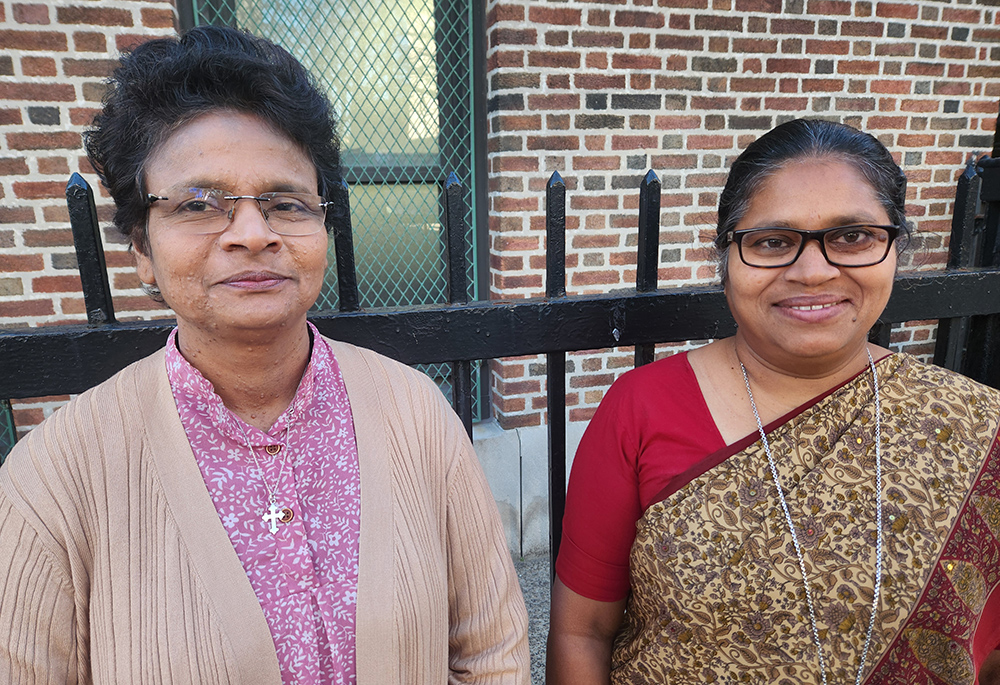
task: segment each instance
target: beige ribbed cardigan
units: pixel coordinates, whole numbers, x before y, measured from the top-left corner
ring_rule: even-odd
[[[63,407],[19,443],[0,472],[0,683],[280,683],[279,667],[264,614],[216,512],[180,423],[159,351]],[[332,342],[347,387],[357,435],[362,498],[357,624],[357,672],[359,685],[409,685],[452,682],[527,683],[529,672],[524,605],[493,501],[464,430],[428,377],[369,351]]]

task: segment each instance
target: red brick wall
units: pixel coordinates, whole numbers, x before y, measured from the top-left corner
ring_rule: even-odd
[[[554,170],[567,181],[567,276],[569,293],[601,292],[634,285],[638,182],[649,167],[662,179],[660,288],[713,282],[714,209],[729,163],[749,141],[782,121],[799,116],[831,118],[871,132],[890,148],[910,178],[908,211],[919,235],[906,268],[939,269],[945,260],[955,181],[969,153],[989,151],[1000,98],[1000,8],[957,2],[854,2],[833,0],[625,0],[588,1],[502,0],[489,4],[488,36],[491,295],[499,299],[543,295],[544,184]],[[544,360],[533,357],[494,362],[493,387],[498,419],[506,427],[542,424]],[[571,420],[587,420],[612,379],[632,366],[630,349],[571,354],[567,399]],[[916,322],[893,331],[893,344],[922,355],[932,351],[934,322]]]
[[[63,192],[70,172],[81,172],[95,188],[99,185],[82,151],[82,135],[99,106],[104,89],[103,82],[115,64],[118,51],[150,36],[174,33],[174,9],[169,2],[137,1],[115,3],[112,9],[99,2],[81,2],[75,5],[2,1],[0,5],[0,167],[0,322],[4,326],[86,320]],[[116,291],[116,307],[127,319],[128,313],[151,308],[150,301],[137,290],[130,259],[110,225],[110,202],[102,197],[98,205],[108,247],[108,262]]]
[[[81,136],[99,106],[104,89],[103,82],[112,69],[119,51],[148,37],[174,33],[174,10],[171,2],[132,0],[115,1],[113,8],[95,0],[72,2],[20,2],[0,0],[0,326],[9,327],[86,320],[64,194],[69,173],[79,171],[96,189],[99,184],[84,156]],[[124,319],[151,312],[156,305],[139,291],[131,258],[110,225],[110,201],[104,196],[98,200],[117,312]],[[63,398],[47,398],[40,402],[15,404],[15,420],[21,430],[37,424]]]

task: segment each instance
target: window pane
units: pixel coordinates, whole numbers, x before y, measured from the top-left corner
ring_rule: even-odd
[[[445,235],[438,218],[439,186],[427,184],[409,185],[359,185],[351,188],[352,219],[355,241],[355,253],[362,307],[385,307],[385,303],[410,304],[442,302],[446,300],[445,279],[446,250]]]
[[[324,2],[305,0],[240,0],[236,8],[236,22],[292,50],[321,81],[337,108],[346,166],[402,166],[438,163],[438,111],[434,5],[432,0],[328,0]]]

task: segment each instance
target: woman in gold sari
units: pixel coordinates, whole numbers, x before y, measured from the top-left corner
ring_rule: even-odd
[[[717,245],[727,300],[738,326],[737,335],[629,372],[611,388],[583,438],[573,466],[552,603],[548,683],[986,683],[1000,635],[1000,393],[953,373],[868,343],[868,333],[889,300],[899,246],[906,243],[905,177],[886,149],[871,136],[830,122],[797,120],[781,125],[750,145],[734,163],[720,201]]]

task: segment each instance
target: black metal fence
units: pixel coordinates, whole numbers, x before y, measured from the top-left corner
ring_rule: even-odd
[[[450,287],[448,304],[410,307],[401,310],[360,310],[349,214],[333,229],[340,311],[320,312],[310,318],[323,335],[373,349],[408,364],[451,363],[454,407],[471,434],[473,401],[469,365],[476,360],[532,354],[546,354],[549,449],[550,537],[553,553],[560,539],[566,477],[565,356],[568,351],[634,346],[637,366],[652,361],[655,343],[717,338],[731,334],[735,329],[719,286],[657,289],[660,182],[651,170],[640,184],[637,269],[634,293],[567,297],[565,283],[565,185],[558,173],[553,173],[546,188],[546,297],[526,300],[468,302],[465,287]],[[995,155],[970,162],[958,185],[948,270],[900,276],[881,322],[872,332],[873,339],[887,345],[891,323],[924,319],[941,319],[935,362],[1000,388],[1000,159]],[[89,324],[0,331],[0,398],[23,398],[82,392],[163,345],[172,321],[120,323],[115,318],[91,188],[75,173],[66,189]],[[452,174],[445,187],[449,282],[466,283],[465,232],[462,188]]]

